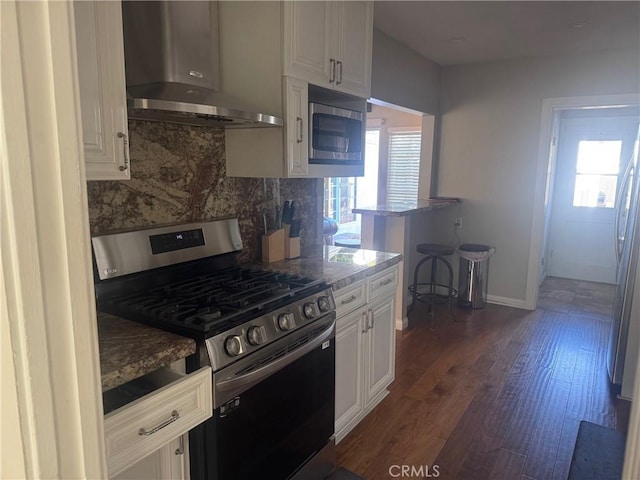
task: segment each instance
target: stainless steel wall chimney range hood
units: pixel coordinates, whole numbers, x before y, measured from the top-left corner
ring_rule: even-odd
[[[283,120],[279,117],[260,112],[239,100],[221,93],[218,11],[218,2],[198,1],[122,1],[124,33],[126,74],[129,118],[185,124],[233,127],[258,127],[283,126]]]

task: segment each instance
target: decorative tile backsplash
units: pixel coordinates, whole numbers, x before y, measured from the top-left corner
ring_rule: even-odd
[[[242,262],[260,261],[260,238],[263,232],[263,212],[272,214],[279,193],[280,203],[293,198],[296,202],[296,217],[302,220],[301,242],[303,250],[322,244],[322,205],[323,185],[321,179],[283,179],[237,178],[225,176],[224,129],[179,125],[131,120],[129,124],[131,171],[131,179],[127,181],[88,181],[89,218],[92,235],[127,229],[141,228],[156,225],[206,220],[229,215],[238,216],[244,248],[238,258]]]

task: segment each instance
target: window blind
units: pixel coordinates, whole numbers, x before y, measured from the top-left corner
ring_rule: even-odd
[[[388,143],[387,188],[387,203],[413,201],[417,200],[418,190],[418,182],[420,163],[421,141],[421,131],[417,130],[405,130],[401,131],[389,131]]]

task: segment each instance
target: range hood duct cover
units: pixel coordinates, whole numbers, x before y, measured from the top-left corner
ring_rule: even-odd
[[[185,124],[233,127],[258,127],[283,126],[281,118],[258,111],[239,100],[221,93],[218,9],[218,2],[196,1],[122,1],[127,90],[129,118]]]

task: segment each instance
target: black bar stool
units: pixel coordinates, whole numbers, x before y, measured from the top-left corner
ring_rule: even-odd
[[[416,250],[426,256],[418,262],[414,271],[414,275],[413,284],[409,286],[409,290],[412,296],[414,302],[421,302],[429,305],[431,318],[431,328],[434,329],[434,312],[436,303],[448,302],[451,317],[455,322],[455,317],[453,311],[453,299],[457,296],[457,292],[453,287],[453,270],[451,265],[445,257],[455,253],[455,248],[451,246],[439,244],[424,243],[417,245]],[[444,265],[448,272],[448,280],[447,284],[441,284],[437,283],[437,268],[438,262]],[[418,282],[419,274],[421,267],[428,262],[430,262],[430,282]]]

